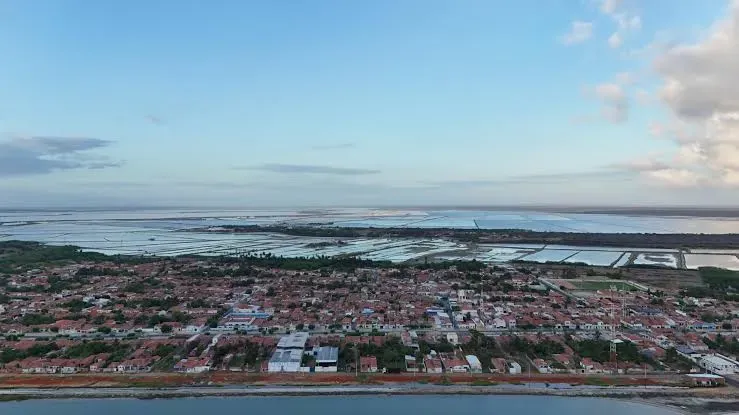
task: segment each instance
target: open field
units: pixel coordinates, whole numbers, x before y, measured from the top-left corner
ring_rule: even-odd
[[[627,281],[611,280],[573,280],[568,282],[575,287],[573,289],[584,291],[589,291],[610,290],[615,287],[616,290],[621,291],[636,291],[639,289]]]
[[[582,279],[593,279],[588,274],[599,276],[618,275],[619,279],[633,281],[651,287],[663,289],[678,289],[702,286],[703,283],[697,270],[688,270],[661,268],[620,268],[616,269],[608,267],[586,266],[579,266],[563,264],[543,264],[538,266],[544,270],[552,271],[556,275],[560,275],[568,269],[574,269],[576,274]],[[575,281],[570,278],[563,281]]]

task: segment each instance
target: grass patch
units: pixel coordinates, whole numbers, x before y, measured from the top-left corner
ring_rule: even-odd
[[[585,385],[594,386],[610,386],[610,383],[606,382],[604,379],[600,378],[586,378],[584,383]]]
[[[445,376],[444,376],[439,380],[433,384],[446,386],[453,384],[449,378]]]
[[[614,286],[616,290],[623,291],[636,291],[638,289],[628,282],[609,280],[600,281],[590,280],[579,281],[575,280],[567,281],[574,286],[575,290],[586,291],[609,290]]]

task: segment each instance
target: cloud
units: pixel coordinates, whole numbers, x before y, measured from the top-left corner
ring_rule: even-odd
[[[258,166],[248,167],[246,169],[259,170],[276,173],[291,174],[320,174],[346,176],[369,175],[380,173],[380,170],[371,169],[355,168],[338,167],[315,165],[303,165],[289,164],[269,163]]]
[[[635,92],[635,98],[638,103],[642,105],[646,105],[650,104],[652,100],[649,92],[643,89],[637,89]]]
[[[441,187],[451,186],[460,187],[482,187],[533,184],[549,184],[570,183],[574,180],[591,179],[606,180],[611,179],[621,181],[628,178],[627,172],[623,169],[607,166],[606,168],[598,170],[556,173],[552,174],[535,174],[512,176],[493,179],[463,180],[454,180],[427,182],[429,185]]]
[[[645,177],[654,181],[658,184],[665,185],[672,187],[693,187],[701,183],[701,177],[696,173],[687,169],[665,168],[666,169],[653,170],[644,172]]]
[[[357,146],[353,143],[336,143],[338,144],[315,145],[310,148],[313,150],[319,151],[338,150],[351,149]]]
[[[623,86],[626,85],[630,85],[634,83],[634,76],[629,72],[621,72],[615,75],[616,83]]]
[[[620,123],[624,122],[628,119],[629,111],[629,100],[622,86],[618,83],[605,83],[597,85],[594,89],[594,93],[601,103],[601,115],[607,120],[613,123]]]
[[[643,159],[634,160],[622,163],[615,163],[609,166],[617,170],[621,170],[629,172],[637,172],[637,173],[654,171],[663,170],[669,168],[667,165],[655,159],[655,158],[648,157]]]
[[[700,183],[702,179],[699,175],[689,169],[681,168],[675,165],[671,165],[653,157],[649,157],[624,163],[619,163],[613,164],[609,167],[616,170],[631,174],[636,174],[646,179],[653,184],[664,185],[671,187],[691,187]]]
[[[622,0],[602,0],[600,8],[601,13],[610,17],[616,25],[616,29],[607,40],[609,47],[616,49],[622,46],[626,37],[631,32],[639,31],[642,26],[641,16],[624,11],[621,11]]]
[[[623,41],[619,33],[615,31],[608,39],[608,44],[610,47],[615,49],[620,47],[622,45]]]
[[[156,125],[160,125],[164,124],[164,120],[160,117],[155,115],[153,115],[150,114],[145,116],[145,119],[152,124]]]
[[[739,187],[739,102],[739,85],[736,81],[736,76],[739,72],[739,1],[733,1],[728,10],[728,16],[714,25],[707,36],[697,43],[674,45],[658,54],[654,60],[654,67],[662,82],[658,94],[660,101],[669,111],[674,120],[671,125],[653,125],[653,132],[668,136],[675,144],[674,150],[662,156],[670,162],[670,168],[658,173],[649,174],[650,178],[672,185],[682,180],[686,186]]]
[[[60,170],[85,169],[97,169],[120,166],[121,162],[111,161],[103,156],[96,156],[85,154],[85,152],[109,146],[113,142],[95,138],[56,137],[35,136],[33,137],[16,137],[0,142],[0,176],[10,176],[40,174],[46,174]]]
[[[601,4],[601,8],[600,9],[602,13],[607,14],[613,14],[617,10],[621,3],[621,0],[603,0]]]
[[[616,22],[618,27],[620,31],[637,31],[641,29],[642,25],[640,16],[636,15],[629,15],[625,13],[621,13],[619,14],[614,14],[613,17]]]
[[[573,21],[569,32],[561,37],[560,40],[563,44],[567,45],[571,45],[581,43],[586,41],[591,38],[593,31],[593,23],[589,22],[577,21]]]

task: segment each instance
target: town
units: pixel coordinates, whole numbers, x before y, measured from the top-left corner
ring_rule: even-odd
[[[725,287],[735,276],[728,271],[714,270],[703,287],[655,286],[626,278],[624,271],[599,273],[590,267],[550,267],[527,264],[484,264],[476,261],[406,266],[373,266],[371,262],[348,258],[340,260],[208,257],[137,258],[78,255],[69,260],[36,260],[0,266],[0,372],[43,375],[89,373],[131,374],[157,372],[203,373],[207,372],[381,374],[498,374],[535,376],[554,375],[631,375],[645,379],[678,374],[696,385],[717,385],[732,380],[739,371],[738,353],[739,307],[733,286]]]

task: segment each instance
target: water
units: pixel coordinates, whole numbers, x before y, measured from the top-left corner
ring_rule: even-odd
[[[542,396],[454,396],[426,395],[422,396],[362,396],[207,398],[155,400],[116,399],[108,400],[41,400],[0,403],[0,412],[4,415],[31,415],[42,414],[69,415],[122,415],[126,414],[147,415],[172,414],[182,415],[223,414],[313,415],[340,414],[365,415],[406,415],[410,414],[439,415],[535,414],[600,415],[666,415],[678,413],[668,409],[625,401],[594,398],[573,398]]]
[[[674,250],[584,247],[549,245],[539,252],[543,245],[534,246],[509,244],[487,245],[485,249],[478,249],[463,243],[458,244],[433,239],[407,238],[384,240],[369,240],[362,238],[341,238],[345,244],[320,247],[310,246],[318,242],[337,242],[329,238],[300,237],[275,234],[224,234],[197,231],[192,229],[238,224],[313,224],[317,226],[430,228],[435,227],[468,228],[510,228],[572,232],[647,232],[652,233],[677,232],[725,233],[739,232],[739,218],[716,218],[658,217],[588,214],[572,214],[451,210],[445,211],[398,211],[365,209],[336,209],[312,212],[289,210],[264,211],[248,210],[233,211],[213,210],[208,211],[166,210],[23,212],[0,211],[0,241],[9,240],[37,241],[54,245],[75,245],[87,250],[108,254],[173,256],[189,254],[212,255],[258,254],[263,253],[289,257],[322,255],[329,256],[348,254],[368,259],[400,262],[426,257],[441,256],[460,259],[500,262],[522,259],[530,261],[580,261],[609,266],[624,252],[675,252],[670,261],[658,263],[676,268],[682,254]],[[693,262],[721,263],[734,268],[739,266],[735,259],[727,258],[696,257]],[[641,255],[636,263],[653,263]],[[604,251],[595,254],[581,251]],[[630,254],[621,258],[628,260]]]

